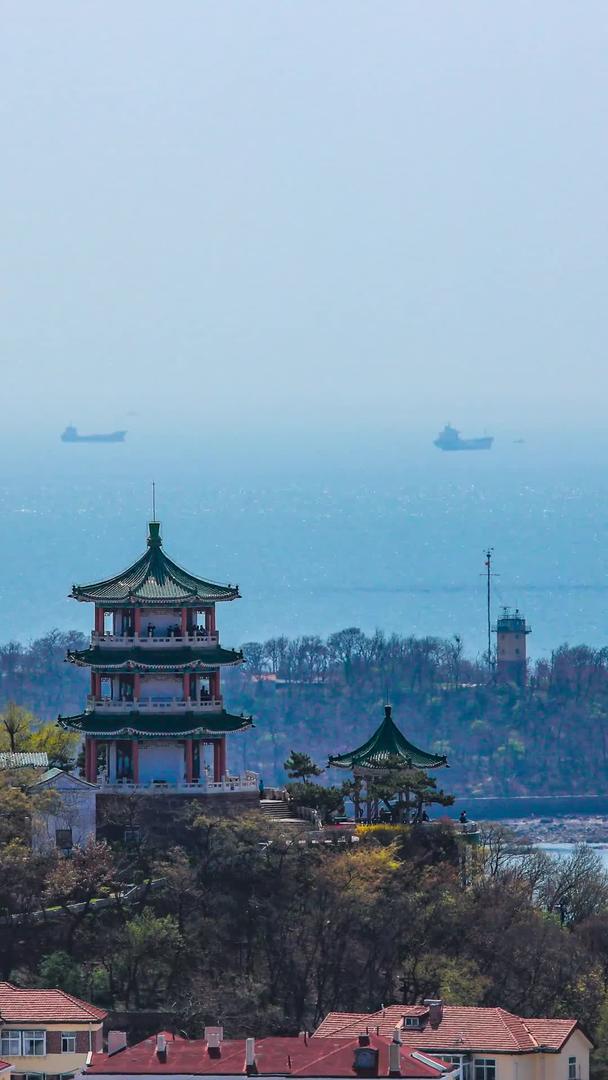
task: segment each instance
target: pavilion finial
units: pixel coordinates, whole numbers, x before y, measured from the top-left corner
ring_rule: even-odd
[[[155,481],[152,481],[152,521],[156,523],[156,498],[155,485]]]
[[[162,541],[160,535],[160,523],[156,521],[151,521],[149,524],[148,547],[162,547]]]
[[[389,704],[385,704],[384,711],[385,709],[385,719],[389,720],[392,716],[392,706]]]

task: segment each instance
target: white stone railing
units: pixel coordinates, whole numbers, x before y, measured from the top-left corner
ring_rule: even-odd
[[[98,778],[99,787],[104,791],[115,793],[121,792],[127,794],[158,794],[168,792],[206,794],[243,793],[257,792],[259,787],[259,777],[253,773],[246,773],[242,776],[227,776],[219,781],[212,781],[204,779],[190,782],[182,781],[154,781],[134,783],[128,780],[109,780],[103,775]]]
[[[164,634],[150,635],[146,633],[126,635],[117,635],[109,633],[99,634],[94,631],[91,634],[91,642],[93,646],[153,648],[165,647],[188,646],[209,647],[218,646],[220,634],[216,631],[212,633],[202,630],[197,633],[190,633],[186,635],[170,635]]]
[[[152,713],[182,711],[191,711],[196,713],[217,712],[223,709],[223,702],[221,698],[210,699],[202,701],[189,699],[173,699],[158,701],[151,699],[141,698],[137,700],[117,700],[109,698],[95,698],[91,694],[87,698],[87,711],[98,710],[102,712],[131,712]]]

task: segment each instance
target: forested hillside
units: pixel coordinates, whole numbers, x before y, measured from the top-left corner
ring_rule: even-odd
[[[608,789],[608,649],[560,646],[549,659],[532,664],[526,691],[489,682],[486,665],[464,656],[460,640],[421,639],[367,635],[351,627],[324,640],[317,637],[245,643],[247,666],[226,672],[225,693],[229,708],[254,714],[255,730],[231,740],[231,763],[234,768],[245,766],[261,771],[267,785],[285,780],[282,764],[291,748],[304,749],[322,764],[330,753],[342,752],[365,740],[381,720],[383,701],[391,699],[397,723],[410,739],[425,749],[447,754],[452,770],[443,785],[456,793],[528,794],[606,793]],[[42,721],[83,710],[89,673],[64,662],[67,647],[83,647],[82,634],[53,632],[26,647],[12,642],[0,648],[0,707],[11,700],[29,709]]]
[[[196,1036],[208,1022],[223,1024],[229,1037],[294,1032],[313,1027],[330,1009],[372,1011],[385,1002],[416,1003],[432,995],[458,1004],[501,1005],[525,1016],[575,1016],[601,1046],[598,1065],[604,1057],[608,993],[608,880],[596,853],[579,847],[569,859],[554,860],[539,851],[514,862],[500,831],[487,832],[486,847],[472,852],[464,864],[462,844],[451,829],[360,829],[359,843],[353,846],[296,844],[262,817],[205,820],[194,811],[185,848],[166,849],[97,843],[75,851],[68,861],[57,853],[31,854],[18,815],[0,837],[0,977],[25,986],[56,985],[119,1013],[132,1041],[164,1025]],[[0,785],[2,809],[14,803],[20,792]]]

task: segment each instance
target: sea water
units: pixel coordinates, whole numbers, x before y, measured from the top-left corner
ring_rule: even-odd
[[[146,523],[151,514],[151,481],[156,480],[157,505],[166,551],[183,566],[211,579],[239,584],[244,599],[223,606],[218,620],[224,643],[231,645],[278,635],[328,634],[347,626],[410,635],[462,636],[468,654],[481,654],[486,642],[485,548],[494,548],[492,590],[494,617],[502,604],[520,607],[532,627],[528,654],[546,658],[563,641],[601,646],[608,642],[608,454],[590,445],[575,454],[533,443],[498,442],[491,452],[443,454],[428,441],[351,439],[350,445],[275,441],[261,451],[257,443],[228,430],[225,439],[207,441],[202,433],[154,435],[135,431],[118,445],[64,445],[55,435],[21,447],[4,447],[0,499],[0,640],[29,640],[54,627],[90,630],[91,610],[67,598],[72,585],[111,576],[137,558],[145,548]]]

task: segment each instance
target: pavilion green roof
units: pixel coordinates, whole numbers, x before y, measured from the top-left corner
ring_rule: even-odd
[[[406,739],[393,720],[391,706],[387,704],[383,721],[367,742],[350,752],[341,755],[329,756],[328,765],[346,769],[363,768],[378,770],[397,767],[429,769],[447,765],[447,757],[432,754],[420,749]]]
[[[92,602],[110,607],[128,605],[156,607],[160,606],[203,605],[239,598],[238,586],[216,584],[191,574],[168,557],[163,550],[159,522],[149,522],[148,550],[131,566],[116,576],[97,583],[72,587],[71,596],[79,601]]]
[[[66,660],[79,666],[88,666],[100,671],[204,671],[224,665],[236,665],[243,661],[243,652],[218,647],[204,648],[193,646],[154,648],[148,646],[127,648],[93,646],[82,651],[68,651]]]
[[[62,729],[99,738],[115,738],[140,736],[149,738],[171,737],[176,738],[194,736],[222,735],[246,730],[254,726],[251,716],[236,715],[223,711],[203,717],[192,711],[160,716],[150,715],[133,710],[117,716],[104,715],[101,711],[86,712],[75,716],[59,717],[57,723]]]

